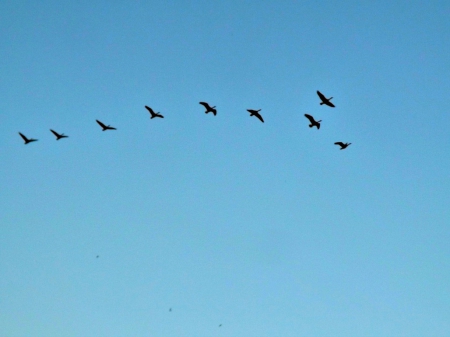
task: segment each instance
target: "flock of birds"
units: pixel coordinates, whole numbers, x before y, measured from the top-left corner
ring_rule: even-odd
[[[319,91],[317,91],[317,95],[318,95],[321,101],[320,105],[326,105],[333,108],[336,106],[331,102],[332,97],[328,98]],[[206,114],[211,113],[215,116],[217,115],[217,111],[216,106],[211,106],[206,102],[198,102],[206,109],[205,112]],[[303,114],[310,121],[309,128],[316,127],[319,131],[320,127],[321,120],[316,121],[313,116],[307,114]],[[165,118],[160,112],[155,112],[150,106],[144,106],[150,114],[150,119],[159,118]],[[253,116],[259,119],[264,124],[264,120],[260,113],[261,109],[257,110],[251,109],[246,109],[250,113],[250,117]],[[105,124],[99,120],[95,120],[102,129],[102,131],[112,130],[116,130],[116,128]],[[20,132],[18,133],[24,141],[24,145],[37,141],[39,139],[29,138]],[[52,129],[49,130],[56,138],[58,140],[70,137],[62,133],[59,133]],[[340,146],[340,150],[346,149],[351,143],[336,142],[333,144]],[[170,308],[168,312],[172,312],[172,308]],[[218,328],[222,327],[221,323]],[[95,258],[99,258],[98,254]]]
[[[319,91],[317,91],[317,95],[318,95],[321,101],[320,105],[326,105],[334,108],[335,106],[331,101],[332,97],[328,98]],[[310,122],[309,128],[315,127],[320,130],[320,124],[323,120],[316,121],[313,116],[306,114],[304,115]],[[206,102],[198,102],[206,109],[205,112],[207,114],[211,112],[215,117],[217,113],[216,106],[211,106]],[[264,123],[264,120],[260,113],[261,109],[257,110],[251,109],[246,109],[250,113],[250,117],[253,116],[257,118]],[[157,118],[165,118],[160,112],[156,112],[148,106],[145,107],[151,115],[150,119]],[[97,119],[96,121],[102,129],[102,131],[111,130],[116,130],[116,128],[109,125],[106,125]],[[20,132],[18,133],[24,141],[25,145],[38,140],[38,139],[29,138]],[[63,138],[68,138],[68,136],[50,129],[56,138],[57,141]],[[340,146],[340,150],[346,149],[351,143],[336,142],[333,144]]]

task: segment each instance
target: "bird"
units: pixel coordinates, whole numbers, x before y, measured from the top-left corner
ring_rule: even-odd
[[[27,138],[26,136],[19,132],[19,134],[22,138],[24,141],[24,143],[25,145],[32,142],[38,141],[38,139]]]
[[[220,324],[219,327],[222,327],[222,324]]]
[[[336,142],[333,144],[338,145],[341,147],[340,150],[344,150],[346,148],[350,145],[352,144],[350,143]]]
[[[97,255],[96,258],[99,258],[99,255]]]
[[[68,136],[63,134],[59,134],[55,131],[51,129],[49,130],[57,137],[56,140],[59,140],[63,138],[68,138]]]
[[[107,126],[100,121],[98,120],[95,121],[102,127],[102,131],[111,130],[116,130],[116,128],[112,127],[109,125]]]
[[[154,112],[153,109],[148,106],[145,106],[145,107],[149,112],[151,115],[150,119],[152,119],[156,117],[163,118],[165,117],[158,112]]]
[[[171,309],[170,307],[169,312],[172,312],[172,308]]]
[[[262,117],[259,113],[260,110],[261,112],[261,109],[257,110],[247,109],[248,112],[250,112],[250,116],[254,116],[258,118],[260,121],[264,123],[264,121]]]
[[[210,112],[212,112],[215,117],[217,113],[216,106],[211,107],[208,103],[204,102],[200,102],[198,103],[204,106],[206,110],[205,112],[206,114]]]
[[[334,104],[329,101],[334,97],[327,98],[319,91],[317,91],[317,93],[320,98],[322,102],[319,104],[322,105],[324,104],[334,108],[335,106]]]
[[[314,116],[312,116],[308,114],[303,115],[309,120],[311,124],[309,126],[311,129],[314,125],[315,126],[318,128],[316,129],[320,129],[320,122],[323,120],[315,121],[313,117]]]

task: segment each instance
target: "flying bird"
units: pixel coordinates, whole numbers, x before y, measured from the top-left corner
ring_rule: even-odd
[[[222,324],[220,324],[219,327],[222,327]]]
[[[38,141],[37,139],[27,138],[26,136],[19,132],[19,134],[22,138],[24,141],[24,143],[25,145],[32,142]]]
[[[204,106],[206,110],[205,112],[206,114],[210,112],[211,112],[216,116],[217,113],[216,106],[211,107],[208,103],[204,102],[200,102],[198,103]]]
[[[259,113],[260,110],[261,112],[261,109],[257,110],[247,109],[247,110],[250,114],[250,116],[254,116],[258,118],[260,121],[264,123],[264,121],[262,117]]]
[[[63,134],[60,134],[55,131],[51,129],[49,130],[56,136],[56,140],[59,140],[63,138],[68,138],[68,136]]]
[[[116,128],[112,127],[109,125],[107,126],[100,121],[98,120],[95,121],[102,127],[102,131],[111,130],[116,130]]]
[[[319,104],[322,105],[324,104],[334,108],[336,106],[331,102],[329,101],[334,97],[327,98],[319,91],[317,91],[317,93],[320,98],[322,102]]]
[[[340,150],[344,150],[346,148],[350,145],[352,144],[350,143],[336,142],[333,144],[338,145],[341,147]]]
[[[320,122],[323,120],[315,121],[313,117],[314,116],[312,116],[308,114],[303,115],[309,120],[311,124],[309,126],[311,129],[314,125],[315,126],[318,128],[316,129],[320,129]]]
[[[151,118],[152,119],[156,117],[160,118],[164,118],[165,117],[158,112],[154,112],[153,109],[148,106],[145,106],[145,107],[149,112],[151,115],[150,119]]]

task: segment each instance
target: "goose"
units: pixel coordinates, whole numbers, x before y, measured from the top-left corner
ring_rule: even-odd
[[[208,103],[204,102],[200,102],[198,103],[204,106],[206,110],[205,112],[206,114],[210,112],[211,112],[216,116],[217,113],[216,106],[211,107]]]
[[[350,143],[336,142],[333,144],[338,145],[341,147],[340,150],[344,150],[345,149],[350,145],[352,144]]]
[[[264,123],[264,121],[262,117],[259,113],[260,110],[261,112],[261,109],[257,110],[249,109],[246,110],[250,113],[250,116],[254,116],[258,118],[260,121]]]
[[[22,138],[24,141],[24,143],[25,145],[30,143],[33,142],[38,141],[37,139],[27,138],[26,136],[19,132],[19,134]]]
[[[111,130],[116,130],[116,128],[112,127],[109,125],[107,126],[100,121],[98,120],[95,121],[102,127],[102,131]]]
[[[314,125],[315,126],[318,128],[316,129],[320,129],[320,122],[323,120],[315,121],[313,117],[314,116],[312,116],[308,114],[303,115],[309,120],[311,124],[309,126],[311,129]]]
[[[68,138],[68,136],[63,134],[59,134],[55,131],[51,129],[49,130],[56,136],[56,140],[59,140],[63,138]]]
[[[327,98],[319,91],[317,91],[317,93],[320,98],[322,102],[319,104],[322,105],[324,104],[334,108],[336,106],[331,102],[329,101],[334,97]]]
[[[151,115],[150,119],[152,119],[156,117],[160,118],[164,118],[165,117],[158,112],[154,112],[153,109],[147,106],[144,107],[149,111],[149,112]]]

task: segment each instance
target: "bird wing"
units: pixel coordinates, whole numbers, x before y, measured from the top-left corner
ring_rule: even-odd
[[[110,130],[116,130],[116,128],[115,127],[107,126],[106,128]]]
[[[259,113],[254,113],[254,114],[260,121],[264,123],[264,121],[262,117]]]
[[[338,145],[342,147],[343,145],[344,147],[344,143],[340,142],[336,142],[333,144]]]
[[[204,102],[199,102],[199,104],[203,105],[206,109],[210,109],[210,107],[208,103]]]
[[[156,116],[162,118],[164,118],[164,116],[158,113]]]
[[[310,115],[308,114],[304,114],[304,115],[311,123],[315,123],[315,122],[314,118]]]
[[[95,121],[103,128],[107,128],[107,126],[98,120]]]
[[[148,106],[145,106],[145,107],[150,113],[150,114],[154,115],[155,114],[153,110]]]
[[[19,134],[22,138],[24,141],[28,141],[28,138],[26,136],[19,132]]]
[[[317,89],[317,93],[318,95],[322,101],[326,101],[327,100],[325,96],[319,91]]]
[[[61,137],[61,135],[60,135],[55,131],[51,129],[49,130],[57,137]]]
[[[335,105],[331,102],[328,100],[325,104],[331,107],[335,107]]]

